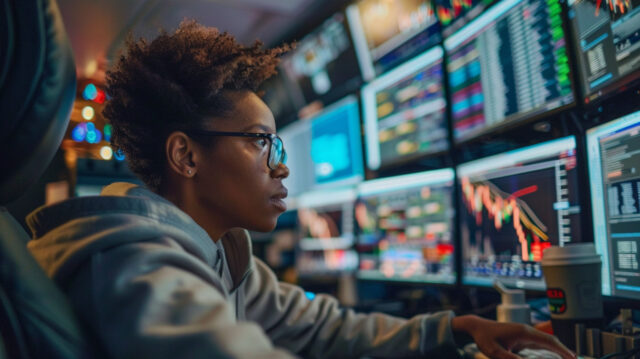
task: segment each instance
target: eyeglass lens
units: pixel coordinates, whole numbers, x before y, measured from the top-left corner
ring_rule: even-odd
[[[272,169],[276,169],[280,163],[286,163],[286,153],[284,152],[283,143],[279,137],[273,137],[271,143],[271,149],[269,159],[269,167]]]

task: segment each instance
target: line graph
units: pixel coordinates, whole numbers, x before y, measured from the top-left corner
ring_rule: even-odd
[[[581,241],[580,210],[578,203],[578,174],[576,170],[575,142],[571,139],[564,144],[558,140],[484,158],[459,165],[457,171],[460,199],[458,203],[459,231],[461,242],[463,275],[462,280],[464,284],[485,286],[492,284],[496,277],[508,285],[532,289],[544,288],[540,263],[545,249],[552,246],[563,246],[576,240]]]
[[[446,1],[438,1],[436,7],[436,12],[441,22],[446,26],[452,21],[460,16],[465,12],[472,8],[474,4],[472,0],[452,0]]]
[[[597,17],[602,7],[604,1],[604,6],[608,8],[611,13],[618,14],[624,14],[629,11],[632,6],[630,0],[596,0],[596,7],[595,16]]]
[[[510,223],[516,232],[521,251],[522,261],[536,260],[537,255],[533,255],[531,248],[540,246],[541,241],[549,242],[548,228],[540,219],[526,202],[519,197],[535,193],[539,189],[537,185],[532,185],[518,190],[510,194],[504,192],[490,182],[480,182],[480,184],[472,184],[466,176],[461,179],[463,199],[469,211],[475,216],[476,224],[481,225],[483,210],[487,211],[488,217],[493,220],[493,224],[496,230],[501,230],[504,224]]]

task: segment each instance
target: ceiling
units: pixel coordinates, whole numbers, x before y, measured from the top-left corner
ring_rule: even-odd
[[[194,19],[207,26],[212,26],[232,34],[241,42],[248,44],[259,38],[266,44],[273,44],[289,33],[316,9],[323,6],[323,0],[57,0],[73,48],[79,78],[88,78],[101,83],[104,78],[104,72],[112,59],[116,56],[128,33],[133,33],[134,37],[154,38],[160,29],[173,30],[185,18]]]

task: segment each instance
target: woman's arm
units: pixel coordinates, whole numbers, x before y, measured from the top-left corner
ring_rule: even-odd
[[[199,259],[177,248],[178,244],[170,238],[159,238],[119,246],[94,254],[81,269],[67,288],[70,299],[83,323],[98,337],[98,341],[107,353],[106,357],[123,358],[267,358],[279,359],[294,358],[292,354],[275,347],[259,326],[254,323],[238,322],[233,309],[216,273]]]
[[[450,323],[453,312],[442,312],[430,315],[420,315],[407,320],[379,313],[367,314],[357,314],[353,310],[341,308],[336,299],[330,296],[318,295],[312,300],[308,299],[302,289],[296,286],[279,282],[271,270],[258,259],[254,259],[256,268],[243,285],[245,291],[247,319],[259,323],[276,346],[282,347],[306,358],[355,358],[363,356],[396,358],[422,356],[435,350],[455,350]],[[433,357],[444,358],[445,354],[441,352]]]

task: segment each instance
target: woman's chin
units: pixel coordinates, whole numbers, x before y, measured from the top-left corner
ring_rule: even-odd
[[[273,231],[276,227],[277,223],[277,217],[272,220],[260,223],[256,223],[249,228],[246,228],[252,231],[261,232],[269,232]]]

